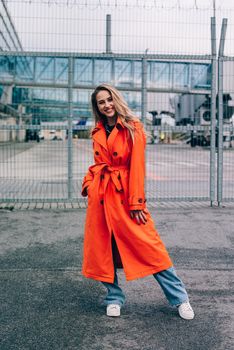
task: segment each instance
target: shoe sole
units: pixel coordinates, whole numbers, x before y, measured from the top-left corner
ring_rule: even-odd
[[[190,320],[194,319],[195,315],[194,315],[190,317],[183,317],[179,312],[179,316],[183,319],[186,320]]]
[[[107,313],[106,315],[109,317],[119,317],[120,315],[120,313],[116,314]]]

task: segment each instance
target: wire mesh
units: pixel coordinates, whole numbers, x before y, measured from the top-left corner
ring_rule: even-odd
[[[216,18],[217,41],[223,16],[228,18],[228,28],[225,43],[225,57],[223,78],[224,86],[224,109],[222,187],[224,200],[233,200],[233,117],[232,103],[234,99],[233,80],[233,45],[234,5],[226,0],[221,1],[169,0],[165,1],[109,0],[22,0],[0,0],[0,201],[83,201],[80,194],[82,179],[89,165],[93,162],[92,145],[89,135],[94,124],[90,106],[90,93],[99,83],[108,82],[120,89],[133,112],[144,122],[148,135],[146,158],[147,179],[146,186],[148,201],[152,203],[156,200],[213,200],[217,177],[215,168],[218,128],[212,129],[211,120],[215,113],[216,80],[215,71],[216,55],[211,55],[211,16]],[[212,136],[216,141],[212,145]]]

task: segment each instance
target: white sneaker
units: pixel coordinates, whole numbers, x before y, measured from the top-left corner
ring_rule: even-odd
[[[188,320],[189,320],[193,319],[195,315],[193,310],[189,302],[190,301],[187,301],[178,306],[178,312],[181,318]]]
[[[121,309],[120,305],[116,304],[109,304],[106,309],[106,315],[112,317],[116,317],[120,316],[120,309]]]

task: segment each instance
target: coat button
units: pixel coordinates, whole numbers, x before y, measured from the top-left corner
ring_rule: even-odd
[[[100,174],[102,175],[100,177],[102,181],[104,178],[104,174]]]
[[[113,156],[117,156],[119,154],[117,152],[113,152]]]
[[[103,206],[104,200],[100,200],[100,204],[102,204]]]
[[[95,151],[95,155],[99,155],[99,152],[97,151]]]
[[[139,198],[138,201],[139,203],[143,203],[143,199],[141,198]]]

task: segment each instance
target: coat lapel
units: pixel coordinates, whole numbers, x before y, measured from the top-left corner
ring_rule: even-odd
[[[98,123],[94,130],[93,129],[92,136],[94,141],[98,142],[101,146],[107,150],[108,150],[107,146],[106,133],[105,129],[102,123]]]
[[[118,134],[119,130],[123,128],[124,127],[120,118],[118,117],[115,127],[111,133],[107,140],[107,146],[110,153],[112,154],[113,147],[116,137]]]

